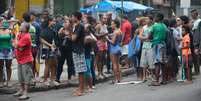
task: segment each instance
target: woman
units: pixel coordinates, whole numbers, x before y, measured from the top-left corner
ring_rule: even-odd
[[[121,72],[119,64],[119,58],[121,53],[120,49],[121,50],[120,44],[121,44],[122,37],[122,33],[120,29],[120,24],[119,20],[115,19],[117,20],[113,20],[111,24],[112,28],[113,30],[114,28],[113,34],[112,34],[110,39],[108,39],[108,40],[110,44],[109,43],[110,58],[112,62],[112,65],[115,79],[114,83],[120,83],[121,77]]]
[[[13,35],[11,34],[11,30],[9,30],[9,22],[5,20],[2,23],[2,30],[0,30],[0,82],[3,82],[5,79],[6,83],[7,84],[3,84],[4,86],[8,86],[8,81],[10,81],[11,77],[12,70],[11,67],[13,56],[12,45]],[[8,74],[3,76],[4,72],[3,74],[4,70],[3,72],[4,65],[6,68],[6,72],[8,72],[4,74]],[[2,86],[1,83],[0,86]]]
[[[56,75],[57,59],[55,52],[56,48],[55,43],[57,42],[56,37],[56,33],[53,28],[53,26],[55,23],[55,19],[52,17],[48,17],[48,21],[47,19],[44,23],[46,24],[44,24],[45,28],[42,30],[40,38],[41,38],[41,42],[43,47],[42,48],[42,58],[45,59],[45,63],[44,80],[44,84],[48,86],[52,83],[52,84],[58,86],[56,85],[60,85],[55,81],[56,77],[55,75]],[[50,79],[52,81],[50,82],[47,80],[49,75],[50,73]]]
[[[61,53],[61,55],[58,60],[57,78],[57,81],[60,82],[60,77],[63,70],[63,66],[66,59],[67,60],[68,70],[68,79],[71,80],[72,76],[75,76],[75,72],[74,67],[72,56],[72,41],[70,39],[70,35],[72,32],[72,22],[71,24],[70,19],[65,19],[64,23],[64,27],[61,28],[58,33],[59,33],[59,37],[61,41],[59,47],[60,45],[59,49]]]

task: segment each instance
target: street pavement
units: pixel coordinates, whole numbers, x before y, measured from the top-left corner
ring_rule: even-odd
[[[18,101],[15,97],[8,95],[0,95],[0,101]]]
[[[36,92],[31,92],[30,95],[30,99],[27,101],[135,101],[165,101],[201,101],[201,76],[197,76],[195,80],[194,78],[194,83],[190,85],[187,85],[183,83],[174,82],[170,84],[158,87],[151,87],[147,86],[148,84],[149,83],[137,84],[116,85],[109,84],[112,82],[110,81],[103,83],[99,83],[96,87],[95,91],[92,93],[85,94],[84,96],[78,97],[73,96],[72,93],[75,89],[76,88],[68,87],[62,87],[62,89],[49,89],[44,91]],[[1,95],[0,93],[0,101],[19,101],[11,95]],[[130,81],[136,80],[136,75],[131,75],[127,77],[124,77],[123,82]],[[16,63],[13,63],[13,76],[12,81],[18,80],[17,79],[17,77],[15,80],[16,72],[16,67],[17,67]],[[67,77],[66,65],[62,77],[62,79],[66,79]],[[41,76],[43,75],[43,71],[44,67],[42,63],[41,68]]]
[[[111,81],[104,83],[99,84],[95,87],[97,87],[93,93],[89,93],[84,95],[85,96],[77,97],[73,96],[72,93],[75,88],[62,89],[58,90],[53,90],[46,92],[42,92],[32,93],[30,94],[31,98],[27,101],[201,101],[201,76],[197,76],[199,77],[195,77],[194,82],[193,84],[189,84],[189,85],[182,83],[174,82],[170,84],[157,87],[152,87],[148,86],[148,83],[136,84],[130,84],[122,85],[110,84]],[[135,75],[131,75],[123,79],[123,81],[131,81],[136,80]]]
[[[15,58],[12,62],[12,69],[13,71],[12,72],[11,81],[17,81],[18,80],[17,71],[17,62]],[[45,67],[44,60],[41,60],[40,69],[39,77],[42,77],[44,75],[44,71]],[[63,72],[61,76],[61,80],[68,78],[67,77],[67,66],[65,62],[63,69]]]
[[[61,76],[61,81],[59,85],[58,86],[52,85],[48,86],[41,82],[37,82],[36,84],[31,86],[29,90],[29,92],[36,92],[47,91],[57,89],[61,89],[73,87],[77,87],[78,85],[78,81],[77,77],[73,77],[72,80],[67,80],[67,67],[65,64],[63,72]],[[0,88],[0,94],[12,94],[16,92],[18,88],[19,84],[17,80],[17,64],[15,60],[14,59],[12,66],[12,78],[10,83],[9,81],[10,86],[8,87],[6,87]],[[134,73],[134,69],[132,68],[125,68],[123,69],[122,67],[122,75],[125,76],[130,75]],[[105,74],[106,78],[105,79],[97,80],[96,79],[96,83],[102,83],[107,81],[111,79],[114,76],[111,74]],[[41,80],[39,81],[42,81],[43,71],[44,73],[44,67],[45,67],[43,63],[45,62],[43,61],[42,65],[41,63],[40,76]],[[106,73],[106,68],[104,70]]]

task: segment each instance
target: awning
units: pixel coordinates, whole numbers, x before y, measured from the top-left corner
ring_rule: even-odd
[[[121,1],[117,1],[103,0],[92,6],[87,8],[83,8],[79,10],[82,12],[88,13],[91,12],[103,12],[114,11],[119,9],[122,10],[121,3]],[[129,12],[135,10],[144,11],[149,10],[153,10],[153,8],[152,7],[148,7],[141,4],[130,1],[124,1],[123,4],[123,9],[125,12]]]

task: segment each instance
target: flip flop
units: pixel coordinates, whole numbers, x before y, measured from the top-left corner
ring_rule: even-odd
[[[78,91],[79,92],[75,92],[74,91],[73,96],[83,96],[84,94]]]

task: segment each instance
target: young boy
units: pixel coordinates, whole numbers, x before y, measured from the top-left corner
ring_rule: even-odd
[[[85,54],[84,49],[85,51],[84,42],[84,36],[85,38],[84,31],[84,26],[79,22],[81,22],[82,14],[79,12],[74,12],[72,16],[72,20],[74,24],[73,25],[73,32],[71,36],[72,43],[73,55],[73,60],[75,68],[76,73],[80,74],[79,75],[79,88],[77,89],[73,95],[78,96],[82,96],[84,92],[84,73],[87,71],[87,67],[85,61]]]
[[[20,100],[28,99],[28,91],[29,85],[31,81],[33,78],[33,73],[31,68],[32,68],[33,57],[31,51],[31,37],[29,33],[29,29],[30,25],[27,23],[22,23],[21,27],[20,28],[21,33],[17,36],[17,41],[12,45],[15,47],[16,51],[16,58],[18,62],[18,77],[20,84],[20,90],[13,96],[19,97]]]
[[[187,26],[183,26],[182,29],[183,38],[182,41],[182,63],[184,70],[184,72],[186,79],[185,83],[189,84],[192,83],[192,75],[191,66],[192,68],[191,63],[191,56],[190,41],[191,41],[190,38],[189,34],[190,30],[191,29]]]

